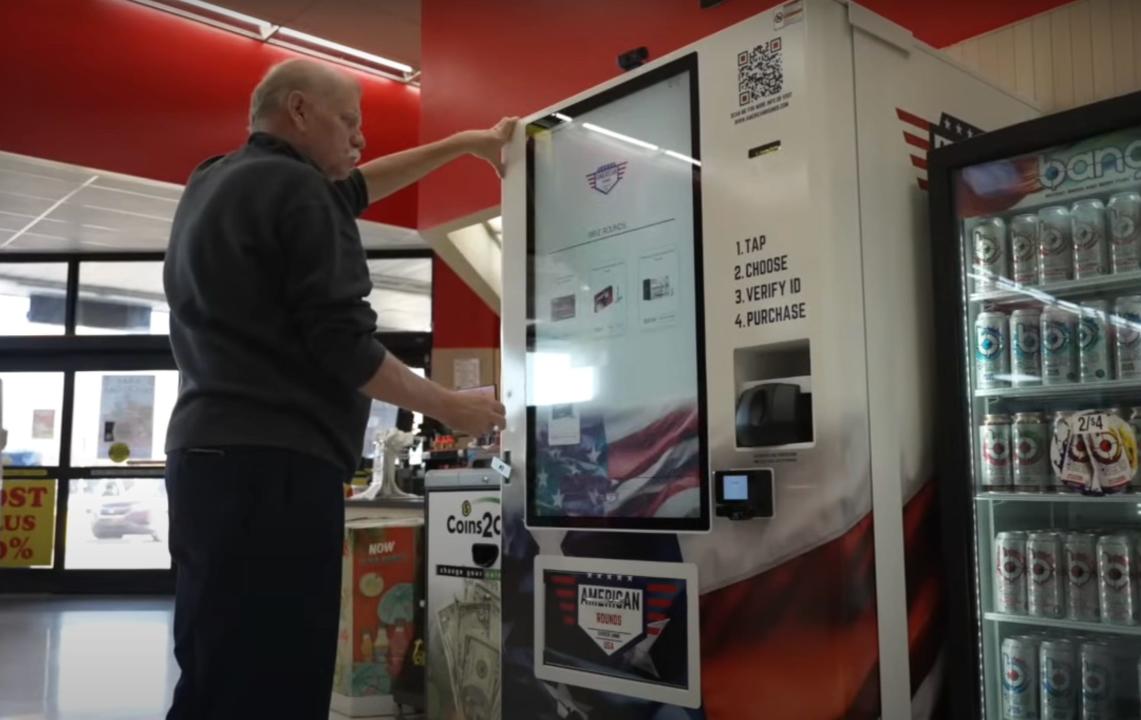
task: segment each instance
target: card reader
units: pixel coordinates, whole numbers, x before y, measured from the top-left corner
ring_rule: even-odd
[[[734,520],[742,520],[773,517],[774,511],[773,473],[770,468],[755,469],[725,470],[714,472],[714,480],[716,515]]]

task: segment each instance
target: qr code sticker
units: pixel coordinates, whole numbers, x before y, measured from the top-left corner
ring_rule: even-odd
[[[780,38],[775,38],[748,50],[738,53],[738,75],[739,105],[744,106],[768,97],[781,93],[783,89],[783,79],[782,44]]]

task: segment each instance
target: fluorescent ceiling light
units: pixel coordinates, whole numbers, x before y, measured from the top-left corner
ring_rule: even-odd
[[[569,116],[559,112],[556,112],[552,114],[555,118],[565,123],[570,123],[573,119]]]
[[[666,155],[699,167],[701,166],[701,162],[683,154],[670,150],[663,151]]]
[[[595,132],[650,150],[659,150],[658,146],[590,123],[583,123],[582,126],[588,130]]]
[[[267,21],[200,0],[134,0],[136,3],[175,14],[181,17],[256,38],[265,41],[278,27]]]
[[[414,69],[409,65],[369,53],[322,38],[285,27],[281,27],[273,37],[278,38],[284,37],[301,43],[313,45],[321,48],[343,54],[359,60],[388,67],[404,73],[411,73]]]
[[[253,25],[258,28],[263,37],[269,34],[275,26],[272,23],[220,6],[198,0],[176,0],[179,4],[193,7],[237,21]]]
[[[408,83],[417,75],[411,66],[329,40],[285,27],[276,25],[270,22],[201,0],[132,0],[140,4],[270,43]],[[401,75],[391,74],[388,70],[397,70]]]

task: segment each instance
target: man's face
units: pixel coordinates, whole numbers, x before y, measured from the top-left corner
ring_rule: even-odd
[[[360,89],[347,81],[330,88],[327,92],[309,95],[306,99],[309,106],[303,131],[305,142],[304,150],[330,179],[339,180],[347,178],[360,160],[365,141],[361,129]]]

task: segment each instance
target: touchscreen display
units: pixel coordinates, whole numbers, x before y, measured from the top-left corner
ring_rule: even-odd
[[[530,524],[674,530],[697,529],[708,525],[708,485],[705,468],[701,307],[699,159],[696,105],[696,56],[688,56],[528,126],[529,333],[528,338],[529,473],[528,516]]]

